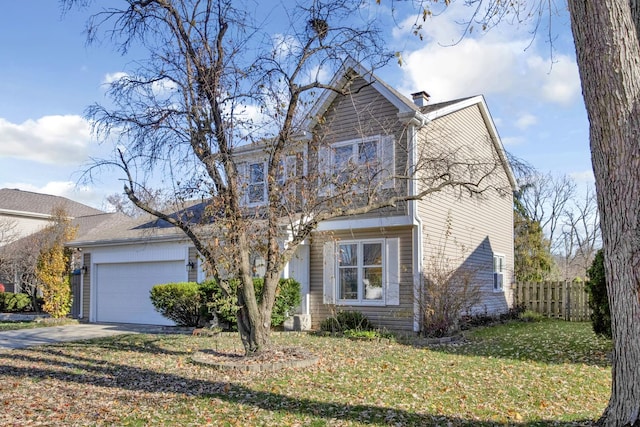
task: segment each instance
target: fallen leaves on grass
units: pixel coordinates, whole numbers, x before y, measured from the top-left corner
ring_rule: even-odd
[[[452,425],[511,425],[516,422],[543,425],[582,425],[599,416],[606,404],[609,388],[609,368],[599,354],[584,347],[590,324],[580,326],[552,322],[542,329],[533,324],[517,331],[509,327],[478,331],[466,343],[430,348],[422,348],[390,342],[364,342],[294,333],[273,335],[273,344],[280,347],[299,348],[320,356],[319,363],[305,369],[286,369],[276,372],[219,371],[190,361],[193,353],[206,351],[227,354],[240,354],[241,346],[236,334],[207,337],[164,335],[129,335],[85,342],[0,352],[0,425],[142,425],[289,426]],[[573,337],[576,344],[567,350],[571,356],[557,356],[545,349],[549,345],[557,347],[568,345],[554,341],[553,333],[563,341]]]

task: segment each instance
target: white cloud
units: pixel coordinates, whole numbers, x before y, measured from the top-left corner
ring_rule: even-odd
[[[504,137],[500,139],[504,146],[514,146],[523,144],[525,142],[524,138],[520,137]]]
[[[104,190],[100,190],[87,186],[80,186],[71,181],[50,181],[41,186],[28,183],[18,182],[10,182],[2,183],[1,188],[9,188],[63,197],[101,209],[100,208],[106,196]]]
[[[575,182],[580,185],[593,185],[595,181],[594,175],[592,170],[583,170],[585,171],[573,172],[569,173],[569,176],[574,179]]]
[[[102,82],[102,84],[106,84],[107,85],[119,80],[122,78],[126,77],[129,75],[125,72],[116,72],[112,73],[107,73],[104,78]]]
[[[460,40],[462,16],[466,11],[459,9],[447,9],[446,13],[428,20],[424,27],[424,42],[411,44],[412,48],[404,52],[405,63],[402,68],[405,78],[401,90],[406,93],[422,90],[427,91],[435,102],[479,94],[507,96],[528,101],[538,101],[566,106],[579,99],[580,85],[577,65],[571,56],[558,53],[551,59],[547,50],[536,50],[537,45],[531,42],[530,34],[517,31],[512,27],[495,28],[484,34],[471,33]],[[402,25],[403,29],[409,27],[416,17],[410,17]],[[396,37],[411,37],[405,30],[401,33],[395,32]]]
[[[87,148],[91,138],[90,124],[83,117],[76,115],[56,115],[42,117],[36,120],[28,120],[19,124],[12,123],[0,117],[0,157],[8,157],[29,160],[47,164],[70,165],[85,161],[87,157]]]
[[[520,115],[517,119],[515,123],[516,127],[522,130],[524,130],[531,126],[535,125],[538,121],[537,117],[529,113],[525,113]]]

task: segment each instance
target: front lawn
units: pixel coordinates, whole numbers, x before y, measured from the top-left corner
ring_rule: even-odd
[[[37,321],[22,321],[0,322],[0,331],[38,328],[42,327],[59,326],[78,323],[78,321],[74,319],[54,319],[48,318],[43,320]]]
[[[610,368],[607,361],[608,343],[591,334],[590,324],[547,321],[532,324],[516,323],[475,330],[466,343],[426,348],[386,341],[361,341],[294,333],[274,333],[273,339],[276,344],[304,347],[320,356],[319,364],[309,369],[250,373],[220,371],[190,362],[190,355],[199,349],[236,350],[241,346],[235,333],[212,337],[173,335],[128,335],[85,342],[0,352],[0,425],[59,425],[302,426],[391,425],[395,426],[520,425],[586,425],[601,414],[607,402],[610,384]]]

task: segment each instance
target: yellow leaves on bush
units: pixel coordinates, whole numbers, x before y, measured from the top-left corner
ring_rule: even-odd
[[[52,224],[44,230],[45,236],[44,243],[40,252],[36,274],[41,286],[42,295],[44,301],[43,310],[55,318],[65,317],[69,313],[71,305],[71,291],[69,275],[70,265],[70,251],[64,247],[64,243],[75,238],[77,228],[72,226],[70,220],[62,209],[56,209],[53,213]]]

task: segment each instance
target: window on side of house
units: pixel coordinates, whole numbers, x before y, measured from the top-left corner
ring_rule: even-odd
[[[360,241],[339,243],[337,249],[337,294],[338,300],[347,303],[357,303],[377,301],[382,302],[383,298],[384,270],[383,241]]]
[[[499,292],[503,291],[504,282],[505,264],[505,255],[495,254],[493,256],[493,289],[495,292]]]

